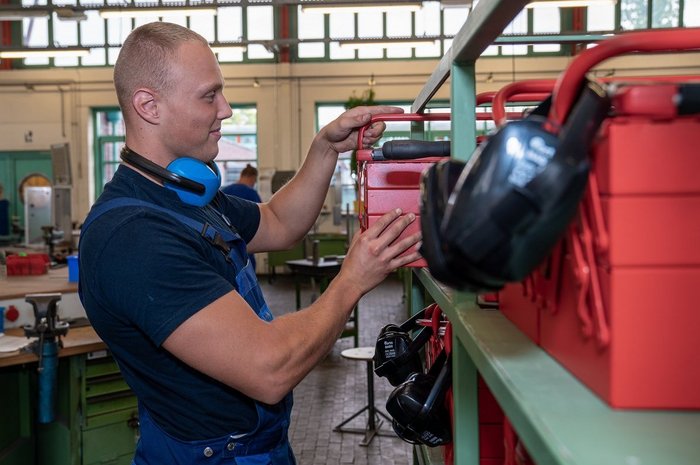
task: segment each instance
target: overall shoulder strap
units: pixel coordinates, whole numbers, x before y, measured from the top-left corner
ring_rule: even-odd
[[[216,228],[207,223],[203,223],[187,216],[161,206],[142,200],[129,197],[119,197],[107,201],[93,208],[89,213],[81,229],[81,233],[84,233],[94,221],[107,212],[116,208],[127,207],[143,207],[152,209],[167,214],[198,232],[206,240],[226,254],[230,251],[230,248],[225,240]]]

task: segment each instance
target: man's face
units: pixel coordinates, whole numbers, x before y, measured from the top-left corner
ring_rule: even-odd
[[[171,68],[171,88],[160,94],[158,108],[160,119],[159,131],[162,142],[174,159],[183,156],[193,157],[206,162],[214,159],[218,153],[218,142],[221,137],[221,121],[230,117],[232,113],[229,105],[222,93],[224,82],[218,63],[214,55],[206,45],[198,42],[185,42],[179,48]]]

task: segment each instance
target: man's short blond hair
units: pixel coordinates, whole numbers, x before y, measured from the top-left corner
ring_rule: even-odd
[[[130,101],[135,90],[143,87],[167,93],[173,83],[170,78],[171,70],[171,64],[177,50],[182,43],[189,41],[198,41],[208,46],[208,43],[201,35],[180,25],[164,22],[152,22],[141,26],[133,30],[125,40],[114,67],[114,82],[119,104],[123,113],[129,113],[131,108]]]

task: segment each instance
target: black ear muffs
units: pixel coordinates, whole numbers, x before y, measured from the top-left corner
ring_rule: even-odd
[[[403,382],[413,373],[422,371],[422,365],[419,353],[420,349],[426,344],[432,333],[432,328],[424,327],[413,339],[409,332],[419,327],[417,320],[425,317],[427,308],[421,311],[399,326],[392,324],[386,326],[381,330],[376,342],[374,359],[374,371],[377,376],[386,377],[392,386],[397,386]]]
[[[451,383],[451,359],[443,350],[427,374],[419,373],[414,373],[391,393],[387,401],[386,410],[393,417],[392,426],[397,435],[406,442],[434,447],[447,444],[452,441],[451,424],[449,412],[445,405],[445,394]]]
[[[125,146],[124,146],[120,154],[123,161],[162,181],[165,187],[176,192],[184,203],[200,207],[207,205],[213,199],[221,184],[221,175],[215,162],[205,163],[197,159],[189,157],[180,157],[171,162],[166,169],[162,167]]]
[[[588,153],[591,142],[609,110],[610,102],[602,89],[589,82],[582,90],[564,125],[557,135],[546,128],[548,122],[537,109],[525,119],[506,124],[477,149],[460,174],[444,206],[444,194],[424,198],[421,214],[423,242],[432,241],[421,250],[431,272],[438,279],[455,288],[479,291],[496,291],[506,283],[524,279],[544,258],[573,217],[586,185],[589,168]],[[435,165],[423,176],[423,193],[441,191],[439,168]],[[428,223],[422,219],[424,215],[433,217]]]

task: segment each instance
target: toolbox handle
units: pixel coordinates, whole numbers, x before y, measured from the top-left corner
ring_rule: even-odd
[[[577,293],[576,312],[581,323],[582,331],[583,335],[587,338],[591,337],[593,333],[593,326],[592,321],[586,310],[586,303],[590,282],[590,267],[584,257],[583,248],[575,226],[572,224],[569,228],[569,234],[568,234],[570,249],[572,257],[574,277],[577,285]]]
[[[452,118],[450,113],[427,113],[423,114],[415,113],[400,113],[396,114],[391,113],[387,114],[379,114],[373,115],[368,123],[359,129],[358,134],[358,142],[357,149],[363,149],[363,139],[365,130],[374,123],[380,121],[395,121],[399,122],[404,121],[448,121]]]
[[[402,160],[423,158],[430,157],[450,157],[450,141],[435,141],[413,140],[393,140],[383,143],[381,151],[383,159],[390,160]]]
[[[591,214],[591,221],[594,232],[595,232],[594,239],[598,255],[602,255],[608,252],[609,246],[609,238],[603,215],[602,203],[596,175],[590,170],[588,178],[588,184],[584,200]]]
[[[493,118],[497,126],[505,124],[511,115],[506,113],[506,102],[540,102],[545,99],[552,93],[556,81],[549,79],[534,79],[514,82],[505,86],[495,93],[493,99],[492,108]]]
[[[592,319],[594,323],[596,339],[601,347],[605,347],[609,344],[610,336],[607,320],[605,313],[599,274],[596,262],[591,228],[588,222],[584,207],[580,207],[581,217],[580,217],[583,240],[583,249],[590,273],[590,281],[589,292],[590,296],[589,303],[592,310]]]
[[[700,28],[680,28],[670,30],[646,31],[625,33],[600,42],[595,47],[587,49],[576,57],[559,77],[554,88],[552,105],[548,118],[549,129],[556,133],[562,127],[578,95],[585,78],[586,73],[594,66],[611,57],[634,52],[669,52],[700,49]]]

